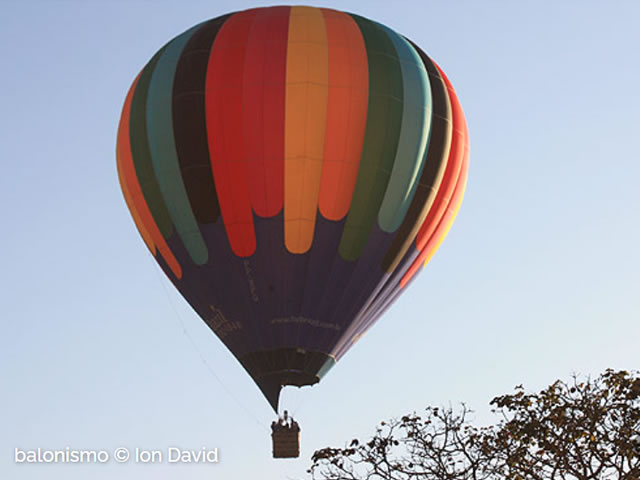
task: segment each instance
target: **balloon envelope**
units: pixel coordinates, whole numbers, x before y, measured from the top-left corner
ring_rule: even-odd
[[[254,9],[230,14],[199,24],[170,41],[154,55],[134,81],[125,101],[118,133],[117,162],[122,192],[139,232],[164,272],[194,309],[245,368],[276,410],[282,385],[312,385],[319,380],[388,307],[443,240],[461,203],[468,166],[468,142],[464,117],[453,88],[440,68],[418,47],[386,26],[356,15],[322,8],[290,6]]]

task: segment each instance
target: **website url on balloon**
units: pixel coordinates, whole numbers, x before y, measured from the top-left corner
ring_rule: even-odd
[[[299,316],[294,316],[290,317],[285,317],[275,318],[271,320],[271,324],[301,323],[307,324],[316,327],[336,330],[340,330],[340,325],[333,323],[322,322],[318,320],[308,318]]]

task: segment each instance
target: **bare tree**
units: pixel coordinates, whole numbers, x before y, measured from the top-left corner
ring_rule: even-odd
[[[422,416],[414,413],[379,424],[373,438],[363,443],[356,438],[343,448],[327,448],[314,452],[313,464],[309,471],[314,479],[335,480],[571,480],[640,480],[639,444],[634,437],[640,423],[640,379],[637,372],[607,370],[594,380],[573,376],[570,382],[557,381],[538,393],[526,393],[522,385],[515,387],[515,393],[494,398],[491,403],[499,420],[493,425],[478,428],[468,421],[470,410],[463,404],[460,409],[428,407]]]

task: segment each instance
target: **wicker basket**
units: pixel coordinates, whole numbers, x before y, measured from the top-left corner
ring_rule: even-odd
[[[273,458],[295,458],[299,457],[300,451],[300,431],[284,428],[274,431],[272,434],[273,454]]]

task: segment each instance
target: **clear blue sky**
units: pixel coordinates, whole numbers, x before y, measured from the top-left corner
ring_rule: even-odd
[[[143,64],[164,42],[202,20],[265,3],[241,1],[0,1],[0,150],[3,170],[0,180],[2,215],[0,298],[3,331],[0,337],[0,477],[4,479],[187,479],[304,478],[313,450],[371,434],[377,421],[432,405],[465,402],[475,410],[478,422],[492,421],[487,402],[521,382],[533,390],[576,372],[595,375],[607,367],[633,369],[640,367],[640,188],[640,87],[640,4],[636,1],[328,1],[322,5],[355,12],[386,24],[415,41],[444,68],[457,90],[470,127],[471,157],[468,189],[459,217],[434,261],[389,312],[317,387],[284,392],[283,401],[295,411],[302,427],[302,458],[294,461],[271,460],[268,426],[273,414],[264,398],[236,361],[165,280],[134,228],[118,186],[114,150],[119,113],[128,87]],[[65,448],[219,447],[218,465],[14,465],[13,448]],[[184,335],[181,320],[197,348]],[[216,373],[213,377],[198,352]]]

